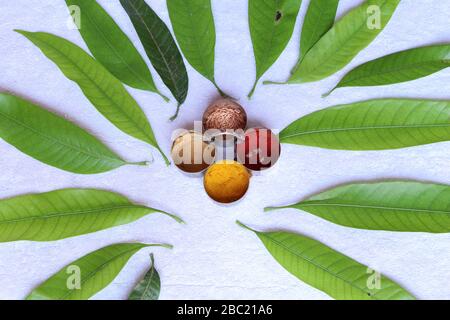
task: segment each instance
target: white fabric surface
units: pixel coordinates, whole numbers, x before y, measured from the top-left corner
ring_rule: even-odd
[[[282,268],[269,254],[255,235],[237,226],[234,221],[238,219],[260,230],[284,229],[311,236],[392,278],[421,299],[450,299],[450,234],[437,235],[354,230],[332,224],[305,213],[293,210],[263,214],[262,209],[267,206],[292,203],[306,196],[340,184],[355,181],[393,179],[412,179],[450,184],[450,142],[393,151],[371,152],[350,152],[284,145],[279,165],[269,172],[253,178],[248,196],[235,206],[221,207],[213,203],[204,192],[201,178],[186,177],[173,168],[167,168],[155,150],[117,130],[92,107],[76,85],[66,79],[53,63],[26,39],[12,30],[17,28],[33,31],[46,31],[62,36],[86,48],[78,32],[66,27],[68,16],[64,0],[0,0],[0,91],[9,91],[28,98],[74,121],[94,134],[125,158],[136,162],[155,156],[155,163],[148,167],[127,166],[105,174],[86,176],[67,173],[35,161],[0,140],[0,197],[4,198],[31,192],[41,192],[70,187],[85,187],[107,189],[122,193],[134,201],[167,210],[183,217],[188,225],[179,225],[163,216],[151,215],[132,224],[84,236],[48,243],[18,242],[0,244],[0,299],[22,299],[37,285],[70,262],[94,250],[113,243],[135,241],[172,243],[174,250],[154,249],[156,264],[162,279],[161,299],[328,299],[327,295],[301,282]],[[329,106],[382,97],[403,97],[441,99],[450,99],[450,70],[408,83],[383,87],[338,90],[326,100],[321,98],[347,71],[363,62],[400,50],[423,45],[449,42],[450,0],[403,0],[388,26],[372,44],[339,73],[321,82],[292,86],[259,86],[253,99],[249,101],[246,97],[254,79],[254,61],[247,20],[247,0],[213,0],[217,31],[216,66],[217,83],[227,92],[238,99],[247,110],[251,124],[280,129],[303,115]],[[172,123],[167,120],[175,111],[175,103],[166,104],[155,94],[129,89],[148,115],[164,152],[169,152],[171,131],[181,127],[190,128],[194,120],[199,120],[205,107],[218,96],[214,87],[189,66],[190,92],[178,120]],[[124,299],[148,267],[150,250],[145,249],[134,256],[113,283],[96,295],[95,299]],[[309,1],[304,1],[293,37],[287,49],[263,79],[285,80],[298,55],[300,26]],[[143,49],[126,14],[117,1],[101,0],[102,4],[132,39],[144,57]],[[165,0],[146,0],[165,21],[169,22]],[[341,0],[339,15],[363,1],[359,0]],[[165,94],[169,93],[152,68],[157,85]]]

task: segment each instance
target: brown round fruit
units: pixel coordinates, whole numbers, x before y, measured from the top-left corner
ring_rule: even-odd
[[[244,140],[236,145],[236,152],[238,161],[245,165],[249,169],[255,171],[261,171],[270,168],[278,161],[281,151],[281,147],[278,138],[271,130],[263,128],[253,128],[246,131]]]
[[[217,129],[221,131],[234,130],[244,130],[247,124],[247,115],[243,107],[234,101],[230,99],[219,99],[209,106],[205,112],[203,116],[203,126],[205,130]]]
[[[176,166],[182,171],[186,173],[199,173],[205,170],[214,162],[215,154],[215,148],[214,144],[205,142],[202,135],[193,131],[189,131],[182,134],[175,139],[172,146],[171,153],[172,158]]]

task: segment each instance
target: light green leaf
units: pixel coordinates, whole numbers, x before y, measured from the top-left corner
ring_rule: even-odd
[[[127,163],[93,136],[71,122],[16,96],[0,92],[0,137],[24,153],[44,163],[66,171],[82,174],[91,174],[109,171],[129,163]]]
[[[308,115],[296,121],[280,132],[280,141],[286,143],[342,150],[374,150],[395,149],[435,143],[450,140],[450,102],[442,101],[399,99],[379,99],[332,107]]]
[[[312,0],[309,5],[304,21],[302,29],[300,47],[300,59],[302,59],[308,52],[320,39],[323,35],[331,29],[335,21],[339,0]]]
[[[450,66],[450,45],[437,45],[417,48],[392,54],[366,63],[349,72],[332,91],[337,88],[348,87],[380,86],[405,82],[421,78],[437,72]]]
[[[270,67],[274,64],[286,47],[292,35],[299,10],[302,0],[249,0],[249,23],[254,52],[256,63],[256,80],[249,96],[250,98],[253,94],[259,80]]]
[[[378,283],[381,286],[377,290],[376,274],[367,267],[313,239],[301,235],[284,232],[272,232],[266,233],[253,230],[238,222],[243,227],[255,233],[278,263],[293,275],[302,281],[326,293],[333,298],[341,300],[414,300],[413,296],[404,289],[387,277],[381,276]]]
[[[22,240],[37,241],[52,241],[90,233],[130,223],[152,213],[161,213],[169,216],[178,222],[183,222],[178,217],[155,209],[140,205],[134,204],[125,197],[119,194],[107,191],[88,189],[64,189],[45,193],[24,195],[0,201],[0,242],[5,242]]]
[[[370,44],[384,28],[390,20],[400,0],[367,0],[360,6],[351,11],[339,21],[312,47],[303,59],[297,70],[293,74],[287,83],[302,83],[318,81],[327,77],[335,73],[340,70],[353,60],[356,55]],[[376,20],[378,9],[381,15],[379,27]]]
[[[408,181],[392,181],[379,183],[359,183],[342,186],[317,194],[294,205],[276,208],[267,208],[266,210],[293,208],[305,211],[337,224],[354,228],[374,230],[381,230],[411,232],[450,233],[450,187],[445,185],[423,183]]]
[[[161,284],[159,275],[155,268],[154,263],[154,257],[151,253],[151,265],[149,270],[146,274],[144,278],[139,282],[130,295],[128,299],[131,300],[158,300],[160,294],[160,290]]]
[[[177,117],[181,104],[183,104],[187,97],[189,82],[187,71],[181,54],[168,28],[165,24],[144,0],[119,0],[131,20],[151,62],[163,81],[170,90],[178,103],[176,114],[170,119],[173,120]]]
[[[128,134],[134,137],[150,144],[159,150],[168,164],[168,160],[162,152],[157,143],[151,127],[144,113],[132,96],[128,93],[120,81],[113,76],[99,63],[78,46],[62,38],[51,34],[40,32],[30,32],[19,30],[15,30],[19,33],[23,35],[36,45],[46,56],[56,64],[66,77],[78,84],[81,89],[89,101],[95,106],[97,110],[119,129]]]
[[[123,268],[131,257],[142,248],[153,246],[158,246],[171,248],[171,245],[157,244],[124,243],[108,246],[88,254],[64,267],[57,273],[36,288],[27,296],[26,300],[87,300],[110,284]]]
[[[211,0],[167,0],[167,5],[172,25],[179,45],[185,57],[195,70],[196,70],[206,78],[212,82],[222,95],[226,95],[220,89],[216,83],[214,75],[215,52],[216,36],[214,20],[211,5]]]
[[[133,88],[151,91],[160,95],[167,101],[168,99],[159,92],[156,87],[149,69],[144,60],[128,37],[120,28],[106,11],[94,0],[66,0],[67,6],[79,6],[81,14],[81,24],[80,33],[96,60],[98,61],[119,80]]]

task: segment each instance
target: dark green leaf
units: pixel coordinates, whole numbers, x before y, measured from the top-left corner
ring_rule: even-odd
[[[305,56],[297,69],[288,81],[288,83],[302,83],[318,81],[327,77],[335,73],[340,70],[353,60],[356,55],[370,44],[384,28],[390,20],[400,1],[401,0],[367,0],[362,5],[351,11],[343,18],[338,22],[313,46]],[[381,14],[379,28],[373,28],[371,23],[371,18],[376,17],[377,7]],[[371,28],[367,25],[370,24]]]
[[[242,226],[256,233],[267,249],[279,264],[297,278],[339,300],[414,300],[413,296],[397,284],[388,278],[380,275],[377,289],[376,275],[367,267],[311,238],[296,234],[284,232],[272,232],[266,233],[253,230],[238,222]]]
[[[268,69],[274,64],[286,47],[292,35],[299,10],[302,0],[249,0],[249,23],[254,52],[256,63],[256,80],[251,92],[249,94],[250,98],[253,94],[259,80]]]
[[[296,121],[283,130],[280,134],[280,142],[332,149],[349,150],[372,150],[395,149],[435,143],[450,140],[450,102],[441,101],[400,99],[379,99],[332,107],[308,115]]]
[[[176,118],[181,104],[183,104],[187,96],[189,82],[187,73],[182,56],[169,30],[165,24],[144,0],[120,0],[121,3],[131,20],[144,47],[148,56],[159,75],[170,90],[178,102],[177,112],[172,118],[172,120]]]
[[[35,289],[27,296],[26,300],[87,300],[110,284],[123,268],[131,257],[142,248],[152,246],[158,246],[171,248],[171,245],[129,243],[122,243],[108,246],[88,254],[66,266]]]
[[[118,79],[131,87],[144,90],[148,90],[157,93],[167,100],[157,89],[155,85],[149,69],[141,56],[131,41],[110,16],[95,0],[66,0],[67,6],[79,6],[82,18],[81,23],[80,33],[95,58],[99,62]]]
[[[100,64],[83,50],[74,44],[62,38],[51,34],[40,32],[35,33],[18,30],[16,31],[28,38],[32,42],[51,60],[56,64],[66,77],[78,84],[81,89],[90,102],[95,106],[97,110],[119,129],[128,134],[134,137],[150,144],[159,150],[167,163],[167,159],[159,147],[151,127],[144,113],[132,96],[128,93],[120,81],[116,78]]]
[[[160,294],[160,290],[161,284],[159,275],[155,268],[154,263],[154,257],[151,253],[151,264],[150,268],[143,279],[139,282],[130,295],[128,300],[158,300]]]
[[[0,242],[5,242],[22,240],[39,241],[52,241],[90,233],[130,223],[152,213],[160,213],[168,215],[177,221],[182,222],[180,218],[164,212],[144,206],[134,204],[125,197],[119,194],[107,191],[88,189],[65,189],[45,193],[24,195],[0,201]]]
[[[437,45],[433,46],[423,47],[408,50],[396,53],[371,61],[360,66],[349,72],[339,83],[335,88],[348,87],[379,86],[405,82],[421,78],[437,72],[450,66],[450,45]]]
[[[412,232],[450,233],[450,187],[445,185],[430,184],[407,181],[372,183],[373,184],[362,183],[346,185],[332,189],[311,197],[295,205],[277,208],[268,208],[268,210],[287,208],[294,208],[305,211],[337,224],[360,229]]]
[[[93,136],[71,122],[23,99],[9,94],[0,93],[0,137],[24,153],[42,162],[66,171],[83,174],[91,174],[109,171],[124,165],[128,164]]]

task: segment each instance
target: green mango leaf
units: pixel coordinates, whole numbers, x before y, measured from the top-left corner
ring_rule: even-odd
[[[248,96],[250,98],[253,94],[259,80],[270,67],[274,64],[286,47],[292,35],[302,0],[249,0],[249,23],[254,52],[256,63],[256,79],[252,89]]]
[[[181,223],[181,219],[173,215],[145,206],[134,204],[125,197],[119,194],[107,191],[88,189],[64,189],[45,193],[24,195],[0,201],[0,242],[5,242],[22,240],[37,241],[53,241],[86,234],[130,223],[152,213],[162,213]]]
[[[416,48],[392,54],[366,63],[356,68],[348,73],[331,92],[338,88],[347,87],[379,86],[400,83],[418,79],[435,73],[450,66],[450,45],[439,45]]]
[[[155,268],[154,263],[154,257],[151,253],[151,264],[150,268],[143,279],[139,282],[130,295],[128,300],[158,300],[160,294],[160,290],[161,284],[159,275]]]
[[[159,147],[151,127],[144,113],[132,96],[128,93],[120,81],[116,78],[99,63],[82,49],[74,44],[62,38],[48,33],[38,32],[30,32],[19,30],[15,30],[19,33],[23,35],[33,43],[51,60],[55,63],[67,78],[75,82],[81,89],[89,101],[95,106],[97,110],[119,129],[131,136],[148,143],[158,149],[161,154],[167,163],[170,163]]]
[[[354,57],[371,43],[389,22],[400,1],[401,0],[367,0],[360,6],[351,11],[339,21],[313,46],[305,56],[298,68],[292,75],[287,83],[303,83],[321,80],[335,73],[343,68],[352,61]],[[378,22],[377,15],[378,9],[381,16]]]
[[[388,278],[380,275],[379,280],[373,270],[313,239],[301,235],[284,232],[258,232],[238,222],[243,227],[255,233],[278,263],[293,275],[302,281],[324,292],[333,298],[340,300],[411,300],[415,299],[410,293]]]
[[[128,163],[123,160],[101,142],[84,130],[67,120],[16,96],[0,92],[0,137],[14,147],[37,160],[60,169],[79,174],[91,174],[100,173],[112,170],[127,164],[146,164],[144,163]]]
[[[320,40],[322,36],[330,30],[335,21],[339,0],[314,0],[310,2],[304,21],[302,29],[300,47],[300,59],[302,59],[316,43]]]
[[[87,300],[110,284],[123,268],[131,257],[142,248],[153,246],[157,246],[171,248],[171,245],[161,244],[122,243],[108,246],[88,254],[66,266],[32,291],[26,298],[28,300]]]
[[[66,0],[67,6],[79,6],[82,17],[82,25],[79,31],[89,49],[95,58],[100,63],[118,79],[125,84],[131,87],[138,89],[146,90],[157,93],[167,101],[169,100],[159,92],[156,87],[149,69],[147,65],[131,41],[115,22],[109,14],[94,0]]]
[[[307,212],[337,224],[349,227],[363,229],[409,232],[450,233],[450,186],[444,185],[414,182],[410,181],[392,181],[379,183],[360,183],[341,186],[313,196],[294,205],[276,208],[267,208],[266,211],[287,208],[293,208]]]
[[[406,99],[379,99],[332,107],[308,115],[296,121],[280,132],[280,141],[286,143],[342,150],[374,150],[395,149],[435,143],[450,140],[450,102],[446,101],[416,100]]]
[[[188,91],[189,81],[187,71],[181,54],[168,28],[153,10],[144,0],[119,0],[131,20],[151,62],[163,81],[172,93],[178,103],[176,114],[170,120],[174,120],[178,115],[180,107],[186,99]]]
[[[222,96],[226,96],[218,86],[215,80],[214,73],[215,54],[216,36],[214,19],[211,6],[211,0],[167,0],[167,5],[171,21],[177,41],[185,57],[192,67],[213,83]]]

